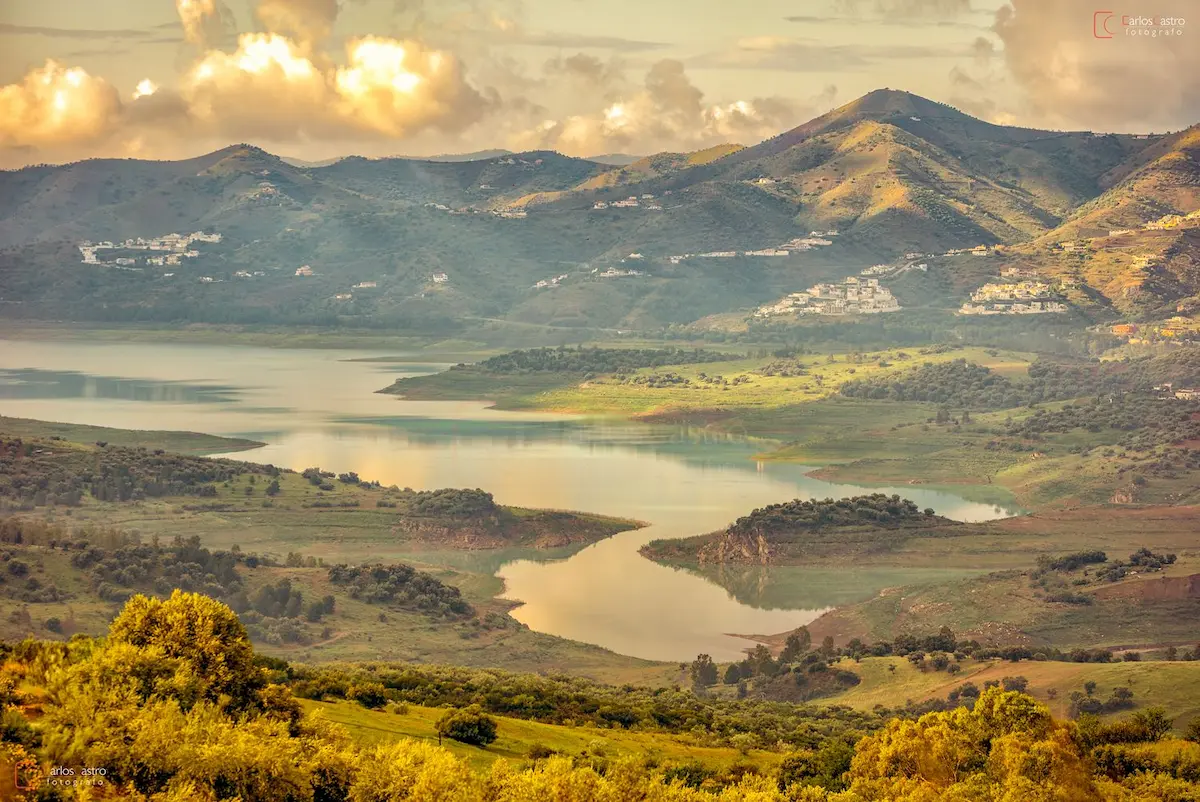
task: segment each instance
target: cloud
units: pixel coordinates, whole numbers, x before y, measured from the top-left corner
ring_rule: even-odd
[[[0,87],[0,148],[17,148],[56,145],[99,136],[108,132],[121,111],[121,102],[116,89],[102,79],[93,77],[81,68],[68,68],[54,61],[47,61],[43,67],[30,71],[20,83]]]
[[[0,35],[30,36],[82,40],[120,40],[137,41],[161,38],[161,34],[152,29],[148,30],[138,29],[81,29],[18,25],[7,23],[0,23]]]
[[[876,47],[861,45],[835,45],[809,39],[802,39],[773,35],[739,39],[732,47],[698,56],[688,61],[689,66],[704,68],[771,70],[795,72],[828,72],[863,68],[891,60],[912,60],[962,55],[963,49],[943,46],[898,44]]]
[[[976,38],[971,45],[971,53],[977,66],[986,68],[990,66],[996,54],[996,48],[994,42],[982,36]]]
[[[27,74],[19,83],[0,87],[0,155],[7,161],[29,158],[24,148],[36,148],[42,157],[72,158],[82,154],[126,155],[153,152],[174,155],[181,142],[262,139],[277,142],[317,141],[366,142],[406,138],[426,132],[458,133],[500,105],[494,92],[476,90],[467,80],[462,66],[454,55],[413,41],[367,36],[348,40],[341,59],[318,49],[315,42],[327,34],[337,7],[326,9],[324,18],[287,19],[280,0],[271,0],[261,17],[279,26],[297,28],[298,39],[274,32],[243,34],[232,49],[204,49],[172,89],[161,89],[147,78],[129,90],[124,101],[115,87],[83,70],[51,62]],[[224,12],[215,0],[180,0],[178,7],[188,41],[204,47]],[[300,0],[309,11],[315,10],[311,0]],[[298,10],[293,0],[286,13]]]
[[[301,43],[310,45],[321,42],[331,33],[339,11],[338,0],[260,0],[254,12],[256,16],[268,31],[293,37]]]
[[[494,37],[507,43],[566,49],[599,49],[622,52],[643,52],[669,47],[668,43],[618,37],[559,32],[516,31]]]
[[[182,92],[194,117],[206,128],[230,137],[264,137],[276,140],[304,137],[367,136],[402,137],[427,128],[456,132],[479,119],[491,102],[465,82],[459,63],[450,54],[426,49],[418,43],[375,37],[350,40],[344,66],[320,66],[308,57],[300,44],[278,34],[243,34],[235,52],[211,51],[189,72]]]
[[[1200,120],[1200,51],[1188,32],[1180,36],[1127,36],[1119,24],[1109,26],[1118,31],[1113,39],[1095,39],[1092,28],[1095,5],[1091,0],[1011,0],[996,13],[994,31],[1003,43],[1004,64],[1027,104],[1034,122],[1062,127],[1084,127],[1103,130],[1141,130],[1186,126]]]
[[[828,86],[817,98],[806,104],[779,97],[764,97],[714,104],[706,102],[702,91],[691,82],[681,61],[665,59],[657,62],[648,70],[640,87],[630,89],[617,98],[606,100],[602,107],[555,119],[548,119],[512,137],[509,145],[516,149],[553,149],[572,155],[588,155],[616,151],[648,153],[672,149],[695,149],[732,141],[757,141],[798,123],[815,103],[831,102],[836,89]]]
[[[924,17],[948,18],[972,12],[970,0],[836,0],[834,6],[838,11],[853,16],[871,15],[891,19],[899,18],[904,19]]]
[[[201,47],[225,40],[235,27],[235,22],[229,8],[220,0],[176,0],[176,8],[183,30],[185,40]]]

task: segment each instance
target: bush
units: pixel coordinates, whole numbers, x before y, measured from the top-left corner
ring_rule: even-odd
[[[346,698],[370,709],[376,709],[384,706],[387,702],[386,690],[381,683],[363,683],[351,685],[346,694]]]
[[[446,737],[467,744],[484,747],[497,739],[497,722],[483,712],[479,705],[472,705],[466,708],[448,710],[438,721],[436,727],[439,738]]]

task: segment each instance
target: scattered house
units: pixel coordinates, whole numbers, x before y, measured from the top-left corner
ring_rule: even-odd
[[[251,278],[251,272],[243,270],[239,270],[234,273],[234,277],[239,278],[244,278],[246,279]]]
[[[540,280],[533,285],[533,289],[542,289],[556,287],[560,285],[562,281],[568,277],[568,274],[564,274],[548,279]],[[593,273],[597,272],[593,269]]]
[[[352,289],[372,289],[377,288],[377,281],[363,281],[355,285],[354,285]]]
[[[772,257],[785,257],[790,256],[791,252],[787,250],[779,249],[763,249],[761,250],[745,251],[744,256]]]
[[[1179,400],[1186,400],[1191,401],[1200,400],[1200,388],[1183,388],[1174,392],[1174,397]]]
[[[434,273],[432,276],[432,281],[437,284],[443,284],[448,283],[448,275],[445,273]]]
[[[921,258],[923,254],[916,252],[905,253],[904,258],[908,260],[913,260]]]
[[[621,270],[611,267],[598,274],[600,278],[629,277],[644,275],[641,271],[631,270]]]
[[[314,275],[312,268],[308,265],[304,265],[296,269],[295,273],[294,275],[299,277],[302,276],[306,277],[310,277]]]
[[[203,276],[199,279],[201,283],[214,283],[214,278],[210,276]]]
[[[733,251],[715,251],[706,253],[698,254],[699,258],[732,258],[737,256],[737,252]]]
[[[1129,336],[1136,335],[1139,330],[1138,326],[1135,324],[1116,324],[1111,327],[1111,331],[1114,335],[1121,336]]]
[[[645,258],[643,254],[636,252],[628,255],[625,260],[621,261],[632,260],[639,261]]]
[[[606,201],[596,201],[592,208],[596,210],[608,209],[609,205]]]
[[[335,295],[333,299],[340,301],[352,300],[352,293],[341,293]]]

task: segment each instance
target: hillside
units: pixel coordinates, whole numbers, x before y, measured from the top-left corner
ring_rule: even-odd
[[[464,161],[348,157],[315,165],[280,158],[247,144],[184,161],[97,160],[0,172],[0,302],[10,318],[349,326],[453,334],[498,322],[558,329],[659,330],[725,313],[744,318],[750,309],[787,293],[913,252],[929,255],[982,244],[1006,245],[1063,273],[1054,245],[1064,239],[1096,235],[1200,208],[1195,128],[1165,137],[1042,131],[993,125],[906,92],[879,90],[750,148],[727,144],[694,153],[662,153],[619,164],[566,157],[553,152],[483,153]],[[185,260],[153,265],[136,252],[82,265],[78,245],[196,231],[222,235]],[[1153,310],[1196,293],[1187,264],[1171,253],[1174,287],[1147,288],[1152,301],[1121,304],[1105,282],[1128,281],[1124,266],[1077,271],[1084,293],[1121,312]],[[764,254],[820,231],[830,244],[775,259]],[[949,307],[962,302],[962,296],[939,285],[929,289]],[[1174,247],[1190,254],[1190,240]]]

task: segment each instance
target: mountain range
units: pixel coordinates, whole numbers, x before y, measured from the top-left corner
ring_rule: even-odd
[[[1190,303],[1200,290],[1195,219],[1170,228],[1143,229],[1146,224],[1200,210],[1200,125],[1168,135],[1125,135],[1037,130],[995,125],[908,92],[881,89],[752,147],[728,144],[698,152],[587,160],[554,153],[490,151],[465,160],[349,157],[316,164],[281,158],[246,144],[183,161],[93,160],[58,166],[42,165],[0,173],[0,302],[7,316],[35,318],[309,322],[445,328],[469,319],[494,319],[567,327],[657,328],[754,306],[787,292],[913,253],[932,255],[979,245],[1003,245],[1001,260],[1083,282],[1085,302],[1121,314],[1158,316]],[[78,243],[198,231],[220,232],[224,239],[171,271],[138,266],[123,270],[80,264]],[[774,249],[792,239],[837,230],[832,245],[786,258],[669,259],[687,254]],[[295,277],[300,266],[310,266],[313,277]],[[1065,241],[1082,245],[1064,258]],[[370,293],[351,287],[374,282]]]

